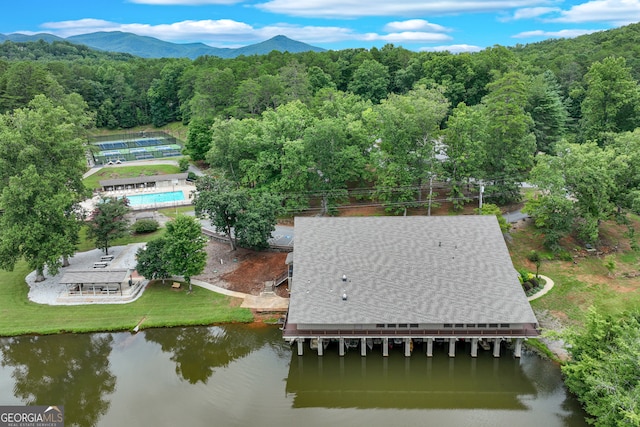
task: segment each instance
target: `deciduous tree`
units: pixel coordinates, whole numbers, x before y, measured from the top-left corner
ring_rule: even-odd
[[[191,277],[202,272],[206,264],[206,253],[204,249],[206,242],[206,238],[202,235],[200,223],[193,217],[185,215],[179,215],[174,219],[166,224],[167,231],[165,237],[164,249],[163,251],[167,264],[168,271],[173,274],[183,276],[191,293],[192,289]]]
[[[136,271],[148,280],[154,280],[161,279],[163,281],[171,276],[169,271],[168,264],[165,254],[166,238],[158,238],[147,242],[145,247],[139,249],[136,254],[137,263],[136,267]]]
[[[97,247],[103,249],[106,255],[113,240],[125,236],[129,231],[129,223],[126,216],[130,211],[126,197],[120,199],[113,197],[102,197],[98,202],[87,223],[87,237],[94,240]]]

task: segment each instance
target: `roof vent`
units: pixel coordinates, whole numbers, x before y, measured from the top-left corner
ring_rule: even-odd
[[[347,300],[347,295],[345,291],[342,295],[342,300],[345,301]]]
[[[346,282],[347,281],[347,277],[346,274],[343,274],[342,279],[343,282]]]
[[[438,246],[441,247],[442,243],[441,245],[441,241],[440,241]]]

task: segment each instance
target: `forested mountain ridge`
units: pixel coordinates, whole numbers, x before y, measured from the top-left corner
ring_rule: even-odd
[[[206,55],[224,58],[234,58],[241,55],[264,55],[274,50],[284,52],[296,53],[310,51],[320,52],[325,50],[282,36],[276,36],[266,41],[237,48],[217,48],[201,43],[191,43],[185,44],[166,42],[153,37],[143,36],[125,32],[114,31],[112,32],[97,32],[71,36],[65,39],[49,34],[44,33],[32,35],[27,35],[18,33],[6,35],[0,33],[0,41],[25,42],[43,40],[47,42],[66,41],[71,43],[85,45],[91,48],[104,51],[125,53],[144,58],[187,58],[194,59]]]
[[[640,79],[640,22],[611,30],[597,32],[569,39],[549,39],[541,42],[524,45],[517,45],[511,49],[524,61],[531,64],[538,64],[542,68],[551,70],[558,75],[575,72],[576,66],[584,70],[593,62],[600,61],[609,56],[613,56],[625,58],[628,66],[631,67],[634,78]]]

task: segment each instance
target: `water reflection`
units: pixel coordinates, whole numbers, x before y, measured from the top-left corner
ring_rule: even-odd
[[[344,358],[331,353],[321,357],[312,354],[292,357],[286,387],[287,393],[294,393],[293,406],[297,408],[315,407],[334,408],[382,408],[413,409],[417,408],[497,409],[522,410],[526,408],[520,396],[535,396],[536,388],[522,370],[519,360],[510,357],[494,358],[487,355],[474,359],[464,356],[450,358],[440,354],[432,358],[416,354],[409,358],[394,354],[388,358],[377,354],[370,354],[365,357],[350,352]]]
[[[80,335],[32,336],[24,336],[0,340],[0,350],[3,356],[0,365],[13,370],[11,375],[15,382],[13,390],[15,397],[19,398],[25,405],[63,405],[67,408],[82,408],[82,410],[65,410],[65,426],[94,426],[108,410],[110,403],[106,396],[114,392],[116,379],[110,370],[109,358],[112,348],[113,337],[109,334]]]
[[[527,352],[519,361],[508,355],[495,359],[488,353],[471,360],[466,349],[455,358],[448,358],[445,348],[437,351],[428,359],[423,352],[415,352],[409,359],[394,350],[387,358],[374,351],[363,357],[356,351],[341,357],[330,347],[322,358],[309,351],[299,358],[285,341],[277,327],[257,327],[253,325],[227,325],[219,327],[185,328],[148,330],[137,334],[122,333],[0,339],[0,404],[64,404],[67,425],[107,427],[136,426],[289,426],[322,427],[329,425],[367,426],[410,425],[556,427],[586,427],[582,411],[563,386],[558,367]]]
[[[252,329],[245,326],[233,325],[216,327],[188,327],[165,329],[152,329],[145,331],[144,335],[147,341],[159,344],[163,352],[172,353],[170,360],[176,363],[176,374],[191,384],[195,384],[199,382],[206,384],[213,373],[215,368],[228,366],[230,362],[247,355],[265,344],[264,335],[255,333]]]

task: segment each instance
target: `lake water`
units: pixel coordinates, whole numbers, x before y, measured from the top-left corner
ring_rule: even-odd
[[[64,405],[66,426],[290,426],[320,427],[335,426],[546,426],[586,427],[583,413],[575,399],[566,392],[556,365],[525,351],[521,360],[504,351],[501,358],[493,358],[489,352],[482,352],[476,360],[459,351],[457,357],[449,359],[444,348],[436,347],[432,359],[417,351],[407,359],[395,348],[386,359],[377,352],[362,357],[356,349],[339,358],[336,349],[329,348],[321,358],[307,348],[304,356],[297,356],[282,338],[279,328],[259,325],[229,325],[220,327],[197,327],[147,330],[134,335],[129,333],[28,336],[0,339],[0,405]]]

